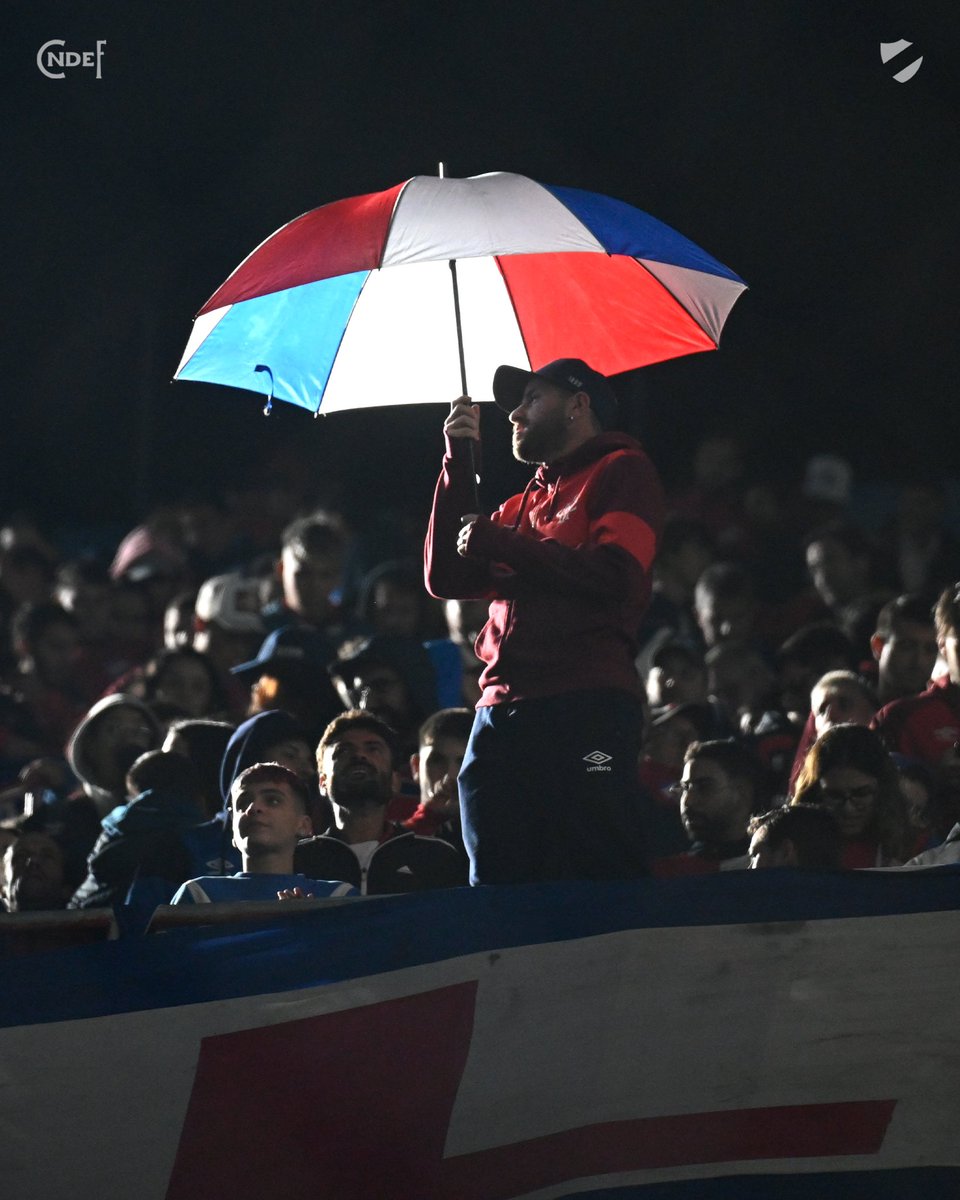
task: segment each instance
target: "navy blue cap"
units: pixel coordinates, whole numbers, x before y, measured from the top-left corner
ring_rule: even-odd
[[[272,632],[263,642],[255,659],[230,668],[231,673],[242,678],[255,678],[263,674],[274,674],[314,668],[322,671],[335,656],[335,652],[326,636],[322,632],[307,627],[285,626]]]
[[[614,428],[618,418],[619,404],[607,377],[596,371],[581,359],[567,358],[553,361],[534,371],[506,365],[499,367],[494,374],[493,389],[495,401],[500,408],[510,414],[521,402],[525,388],[532,378],[539,378],[575,393],[583,390],[590,398],[591,409],[604,430]]]

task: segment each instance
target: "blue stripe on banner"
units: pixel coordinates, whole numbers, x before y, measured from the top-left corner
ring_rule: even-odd
[[[832,918],[857,918],[956,910],[959,866],[920,872],[743,871],[673,880],[554,884],[436,891],[361,901],[322,911],[287,916],[264,925],[172,930],[158,935],[6,961],[0,997],[0,1026],[51,1022],[308,988],[498,949],[588,937],[632,929],[811,921]]]
[[[261,296],[233,305],[178,373],[178,379],[211,382],[271,395],[270,374],[255,369],[262,364],[269,367],[273,380],[273,397],[316,412],[319,406],[346,326],[369,272],[361,271]]]
[[[734,1176],[565,1193],[556,1200],[640,1200],[799,1200],[933,1200],[960,1195],[960,1168],[931,1167],[872,1171]]]
[[[541,184],[569,209],[597,238],[608,252],[677,265],[689,269],[721,276],[737,282],[744,282],[737,275],[680,233],[646,213],[618,199],[576,189]]]

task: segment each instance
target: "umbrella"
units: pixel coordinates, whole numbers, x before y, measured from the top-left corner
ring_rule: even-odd
[[[284,401],[318,413],[368,406],[450,401],[459,375],[464,392],[469,375],[475,400],[492,399],[491,381],[497,365],[537,366],[560,357],[579,357],[607,375],[717,346],[726,317],[746,285],[738,276],[670,227],[622,201],[577,189],[545,185],[513,173],[493,173],[464,179],[418,176],[385,191],[330,203],[298,217],[267,238],[236,269],[200,310],[175,378],[236,386]]]

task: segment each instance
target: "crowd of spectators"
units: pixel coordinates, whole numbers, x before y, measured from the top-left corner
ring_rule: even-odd
[[[8,912],[113,907],[123,932],[142,931],[157,904],[219,898],[371,894],[465,885],[468,868],[459,833],[456,777],[469,734],[480,666],[471,647],[486,617],[482,603],[433,600],[424,589],[417,531],[398,533],[386,557],[351,526],[350,514],[327,508],[246,516],[228,503],[187,501],[155,511],[106,554],[66,558],[31,520],[11,517],[0,532],[0,894]],[[817,458],[793,499],[745,481],[734,437],[707,438],[696,451],[694,481],[669,497],[669,514],[653,569],[653,600],[637,634],[637,666],[647,691],[643,750],[638,766],[654,877],[753,867],[846,869],[933,865],[960,859],[960,548],[945,520],[943,489],[929,482],[902,488],[896,516],[877,537],[850,515],[850,470],[840,459]],[[229,877],[249,881],[225,889],[202,882]]]

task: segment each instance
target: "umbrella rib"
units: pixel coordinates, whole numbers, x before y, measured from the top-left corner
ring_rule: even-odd
[[[320,417],[322,404],[330,379],[333,374],[350,322],[371,277],[373,270],[380,270],[379,266],[369,270],[363,284],[358,291],[350,310],[350,316],[344,321],[336,349],[332,356],[330,368],[322,389],[319,394],[317,407],[313,414],[314,418]]]
[[[376,269],[382,269],[383,255],[390,238],[394,225],[396,221],[400,206],[409,186],[418,177],[414,176],[406,181],[398,193],[396,199],[385,233],[380,249],[379,260],[376,265]]]

